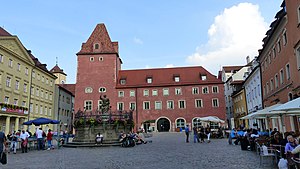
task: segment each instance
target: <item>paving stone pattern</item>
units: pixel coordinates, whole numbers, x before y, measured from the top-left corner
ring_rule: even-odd
[[[212,143],[193,143],[192,137],[189,143],[185,143],[185,137],[184,133],[154,133],[152,138],[146,138],[153,141],[151,143],[139,145],[132,148],[112,147],[78,148],[63,148],[47,151],[48,150],[40,151],[30,151],[24,154],[20,152],[8,155],[8,164],[3,167],[0,163],[0,168],[7,169],[253,169],[260,168],[267,169],[278,168],[271,164],[271,160],[265,159],[265,163],[263,167],[259,167],[259,157],[255,152],[245,151],[241,151],[240,146],[228,145],[227,139],[212,139]]]

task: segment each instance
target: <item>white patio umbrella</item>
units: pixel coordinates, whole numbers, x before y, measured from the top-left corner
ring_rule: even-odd
[[[279,111],[286,112],[293,112],[291,113],[299,112],[300,114],[300,98],[299,98],[292,100],[286,103],[281,105],[282,106],[277,107],[272,110],[272,111],[276,112],[275,111],[281,112]]]
[[[208,117],[197,118],[201,121],[209,122],[220,123],[225,123],[225,121],[218,118],[219,117],[213,116],[206,116]]]

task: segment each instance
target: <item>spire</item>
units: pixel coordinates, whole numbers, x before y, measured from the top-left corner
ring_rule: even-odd
[[[58,66],[58,57],[56,57],[56,66]]]

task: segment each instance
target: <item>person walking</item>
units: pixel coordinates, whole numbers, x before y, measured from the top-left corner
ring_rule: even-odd
[[[186,139],[186,143],[189,143],[189,134],[190,130],[189,129],[189,125],[186,125],[185,129]]]
[[[207,126],[206,131],[206,133],[205,133],[207,136],[207,142],[210,143],[210,140],[211,130],[209,126]]]
[[[2,155],[2,151],[4,154],[5,151],[3,150],[7,149],[6,137],[4,133],[5,132],[0,131],[0,155]],[[7,163],[2,163],[5,164]]]
[[[21,135],[20,133],[21,145],[22,153],[25,153],[23,152],[27,153],[27,147],[29,134],[26,132],[24,131],[26,130],[22,130]]]
[[[197,127],[195,126],[193,129],[194,139],[194,143],[199,142],[201,142],[199,140]]]
[[[46,150],[50,150],[52,147],[52,139],[53,135],[51,131],[51,129],[49,129],[47,135],[47,137],[48,149]]]
[[[14,154],[16,154],[17,142],[18,144],[17,140],[18,142],[18,135],[17,137],[16,132],[15,130],[11,136],[11,141],[10,139],[11,142],[10,147],[10,151],[9,152],[12,150]]]

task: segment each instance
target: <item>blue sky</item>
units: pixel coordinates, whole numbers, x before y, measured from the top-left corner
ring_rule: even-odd
[[[222,65],[240,65],[245,64],[245,58],[248,54],[252,58],[257,54],[257,50],[261,48],[261,41],[276,13],[280,8],[282,0],[211,0],[207,1],[199,0],[184,1],[180,0],[160,1],[133,0],[129,1],[119,0],[111,1],[89,0],[41,1],[28,0],[24,1],[7,1],[3,3],[6,7],[1,9],[0,25],[13,35],[17,35],[25,47],[31,50],[36,57],[50,69],[55,65],[56,57],[60,66],[68,76],[67,83],[75,83],[76,76],[77,58],[76,54],[80,49],[82,43],[86,41],[95,27],[99,23],[105,23],[112,41],[119,41],[120,56],[123,62],[122,69],[132,69],[181,66],[188,66],[201,65],[215,75]]]

